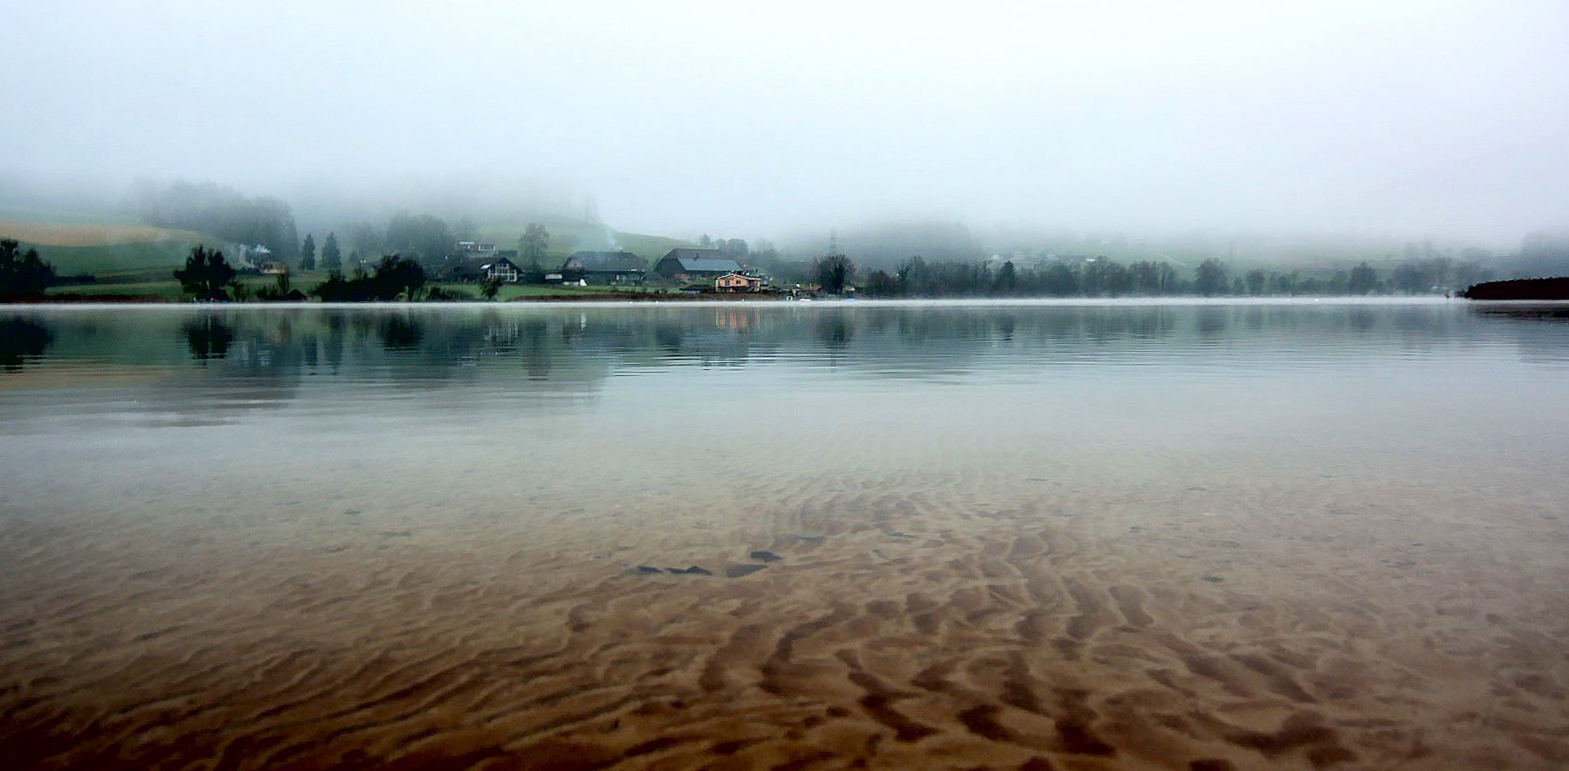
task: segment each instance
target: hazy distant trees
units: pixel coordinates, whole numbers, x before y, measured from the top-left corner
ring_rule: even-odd
[[[207,249],[202,245],[192,246],[183,268],[175,270],[173,276],[180,282],[185,293],[195,295],[196,300],[217,301],[226,301],[230,299],[227,289],[236,276],[236,270],[230,266],[221,251]]]
[[[1521,277],[1569,276],[1569,232],[1534,232],[1524,237],[1519,251],[1518,262],[1514,272]]]
[[[35,248],[29,248],[24,254],[20,250],[19,240],[3,238],[0,242],[0,297],[15,298],[29,298],[42,296],[47,288],[54,283],[56,277],[54,267],[41,258]]]
[[[1258,296],[1263,294],[1267,285],[1267,275],[1263,269],[1255,269],[1247,272],[1246,277],[1245,275],[1248,294],[1254,296]]]
[[[852,279],[857,268],[845,255],[830,255],[817,260],[812,271],[823,291],[830,294],[841,294]]]
[[[1353,267],[1347,278],[1346,292],[1357,295],[1366,295],[1371,293],[1378,287],[1377,272],[1370,264],[1364,261]]]
[[[1203,261],[1197,269],[1194,284],[1195,293],[1205,296],[1212,296],[1226,294],[1229,288],[1226,264],[1217,259],[1211,258]]]
[[[1254,268],[1241,275],[1231,275],[1227,264],[1216,257],[1202,261],[1186,279],[1168,262],[1140,261],[1125,265],[1104,256],[1090,258],[1044,259],[1023,266],[1012,258],[997,265],[981,262],[929,262],[918,256],[907,259],[893,271],[873,270],[862,289],[868,297],[953,297],[986,296],[1085,297],[1198,295],[1211,296],[1269,296],[1385,294],[1395,291],[1423,292],[1440,291],[1463,280],[1472,283],[1490,278],[1491,271],[1479,263],[1467,262],[1452,266],[1447,258],[1425,259],[1396,268],[1397,283],[1381,280],[1378,269],[1367,261],[1328,276],[1305,276],[1298,270],[1282,271]]]
[[[750,254],[747,241],[737,238],[721,239],[715,242],[715,247],[719,249],[732,259],[741,264],[747,264]]]
[[[898,296],[898,284],[896,279],[885,271],[881,270],[875,270],[868,277],[863,291],[869,296],[886,298]]]
[[[291,259],[298,253],[299,243],[294,219],[289,206],[280,200],[265,197],[247,198],[234,190],[211,183],[176,182],[161,188],[145,184],[137,193],[137,207],[142,218],[150,224],[162,227],[193,230],[233,243],[265,246],[280,259]]]
[[[447,223],[439,217],[428,214],[413,215],[406,213],[400,213],[391,217],[383,238],[384,248],[417,262],[432,265],[441,263],[455,248],[455,239]]]
[[[1045,295],[1064,297],[1079,294],[1080,288],[1079,273],[1074,267],[1062,262],[1058,262],[1045,269],[1041,285]]]
[[[1167,263],[1156,263],[1152,261],[1138,261],[1127,266],[1131,293],[1137,295],[1154,296],[1176,293],[1178,280],[1175,270]]]
[[[523,262],[523,267],[526,273],[533,275],[541,273],[541,267],[546,260],[550,239],[550,234],[543,224],[531,223],[526,226],[525,231],[520,238],[518,246],[518,253]]]
[[[322,245],[320,266],[325,269],[336,270],[342,268],[341,252],[335,232],[330,232]]]
[[[1084,264],[1080,280],[1082,293],[1089,296],[1122,296],[1131,292],[1132,284],[1131,276],[1127,268],[1113,260],[1101,256]]]
[[[994,282],[994,289],[996,293],[1004,296],[1014,294],[1018,288],[1018,274],[1016,265],[1009,259],[1003,263]]]
[[[316,263],[316,245],[312,234],[307,234],[303,243],[300,249],[300,265],[302,270],[314,270]]]
[[[363,222],[351,224],[348,229],[348,241],[352,252],[362,255],[368,254],[372,255],[380,253],[384,250],[384,240],[379,229],[372,225]]]

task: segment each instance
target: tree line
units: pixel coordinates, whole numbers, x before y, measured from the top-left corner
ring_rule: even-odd
[[[1404,261],[1386,278],[1367,261],[1328,276],[1307,276],[1296,270],[1267,270],[1259,268],[1238,272],[1218,258],[1206,259],[1185,274],[1169,262],[1137,261],[1126,265],[1102,256],[1078,262],[1044,261],[1024,268],[1010,260],[996,266],[986,262],[929,262],[914,256],[891,271],[875,270],[866,276],[860,291],[868,297],[901,298],[1026,296],[1031,297],[1103,297],[1188,295],[1207,296],[1253,296],[1370,295],[1442,293],[1488,279],[1491,272],[1476,263],[1456,264],[1444,258]],[[858,272],[853,263],[847,266],[832,257],[816,261],[810,273],[830,293],[847,282],[839,277]]]
[[[248,198],[233,189],[211,183],[194,183],[179,181],[163,187],[143,186],[138,193],[136,203],[139,214],[147,223],[160,227],[190,230],[211,235],[230,243],[263,246],[281,259],[291,260],[298,256],[300,244],[292,211],[287,203],[271,197]]]

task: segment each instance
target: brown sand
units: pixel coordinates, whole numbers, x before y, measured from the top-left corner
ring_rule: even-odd
[[[914,474],[879,480],[827,477],[760,487],[726,505],[687,510],[663,500],[636,514],[562,506],[546,517],[479,511],[431,522],[400,513],[333,511],[259,518],[3,511],[0,529],[0,755],[7,768],[965,769],[1558,768],[1569,766],[1569,524],[1543,508],[1440,495],[1388,480],[1326,493],[1321,480],[1283,478],[1233,491],[1146,482],[1109,495],[1050,480],[941,480]],[[743,578],[724,574],[763,549],[783,558]],[[636,574],[636,566],[705,568],[715,575]]]

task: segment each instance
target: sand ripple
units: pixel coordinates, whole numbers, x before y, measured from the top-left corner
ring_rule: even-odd
[[[344,768],[631,769],[994,768],[998,769],[1559,768],[1569,764],[1569,566],[1564,523],[1526,508],[1492,507],[1485,525],[1448,497],[1444,516],[1414,487],[1352,504],[1327,499],[1303,481],[1222,493],[1151,481],[1113,500],[1031,480],[989,480],[831,477],[759,483],[758,506],[683,512],[631,533],[589,509],[570,517],[417,519],[327,512],[284,529],[198,524],[178,517],[115,521],[81,512],[6,512],[0,519],[0,752],[12,768]],[[779,556],[759,571],[727,579],[756,550]],[[714,575],[637,572],[636,566],[703,567]]]

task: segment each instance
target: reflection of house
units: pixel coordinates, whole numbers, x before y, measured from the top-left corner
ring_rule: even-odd
[[[751,328],[755,313],[752,309],[741,309],[730,307],[716,310],[715,317],[715,324],[717,328],[733,332],[744,332]]]
[[[459,241],[456,245],[456,251],[464,254],[483,255],[492,254],[496,252],[496,245],[493,243],[485,243],[474,241]]]
[[[715,290],[721,292],[755,292],[762,290],[763,282],[761,278],[735,273],[729,273],[715,279]]]
[[[635,285],[642,284],[647,268],[647,261],[633,253],[622,251],[610,252],[588,251],[578,251],[569,256],[558,271],[564,282],[576,282],[581,280],[589,284],[612,284]]]
[[[664,279],[679,281],[712,280],[728,274],[741,272],[742,267],[722,251],[717,249],[687,248],[675,248],[668,253],[655,265],[654,272]]]
[[[448,260],[442,272],[442,280],[472,282],[493,279],[506,283],[516,283],[522,280],[523,274],[520,268],[507,257],[468,257]]]

